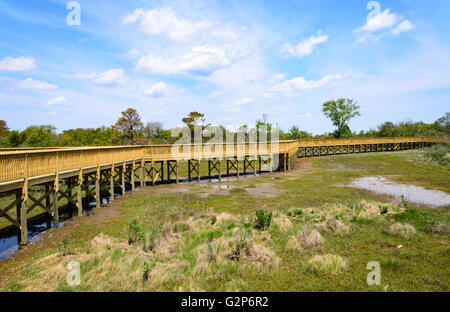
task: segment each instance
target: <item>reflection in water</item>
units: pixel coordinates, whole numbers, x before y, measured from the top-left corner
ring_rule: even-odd
[[[394,196],[397,200],[401,200],[401,196],[403,195],[407,201],[418,204],[421,204],[433,207],[446,206],[450,206],[450,195],[445,192],[425,189],[426,188],[411,185],[401,184],[393,182],[383,177],[363,177],[354,180],[350,186],[371,191],[378,193]]]
[[[0,260],[3,260],[13,256],[16,251],[18,251],[18,239],[17,234],[13,236],[6,237],[4,238],[0,238]],[[28,229],[28,242],[37,242],[42,239],[40,234],[43,234],[47,230],[53,227],[53,220],[48,220],[43,223],[35,225],[30,225]],[[59,226],[63,226],[63,222],[59,222]]]

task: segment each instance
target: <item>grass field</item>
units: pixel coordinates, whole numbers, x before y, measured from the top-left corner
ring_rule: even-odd
[[[376,175],[386,176],[395,181],[450,192],[450,173],[448,163],[434,162],[425,157],[423,151],[409,151],[301,160],[295,171],[226,182],[228,189],[209,183],[150,187],[122,198],[111,206],[99,209],[116,209],[120,212],[115,216],[94,222],[89,221],[52,231],[52,237],[31,251],[13,260],[0,263],[0,288],[4,291],[354,291],[450,291],[450,270],[448,264],[450,253],[449,237],[450,215],[448,208],[434,209],[393,202],[391,198],[348,187],[352,179],[363,176]],[[381,286],[367,286],[367,264],[372,261],[380,262],[381,269]],[[68,286],[66,280],[68,272],[66,264],[73,260],[80,262],[81,282],[80,286]],[[66,244],[62,243],[63,234],[67,236]],[[62,250],[68,251],[64,257]]]

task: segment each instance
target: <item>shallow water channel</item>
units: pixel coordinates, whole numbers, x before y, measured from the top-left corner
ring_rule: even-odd
[[[450,195],[446,192],[435,190],[430,190],[422,187],[411,185],[396,183],[384,177],[378,176],[370,176],[366,177],[362,177],[354,180],[350,186],[375,192],[376,193],[393,196],[395,199],[400,201],[402,196],[409,202],[432,207],[450,206]]]

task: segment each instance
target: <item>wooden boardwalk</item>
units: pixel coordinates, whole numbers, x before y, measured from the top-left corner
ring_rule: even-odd
[[[83,215],[83,197],[92,196],[99,208],[102,201],[101,192],[108,191],[110,200],[114,200],[114,189],[119,188],[124,195],[128,183],[133,191],[136,186],[155,185],[156,181],[180,183],[179,167],[181,163],[187,164],[188,179],[200,181],[201,177],[200,166],[207,162],[208,170],[207,177],[217,176],[220,181],[223,175],[235,175],[239,178],[242,173],[272,172],[279,170],[287,171],[294,167],[296,157],[315,157],[356,153],[390,151],[419,148],[442,142],[448,142],[448,139],[432,138],[386,138],[370,139],[285,141],[266,143],[197,144],[108,147],[60,148],[14,150],[0,149],[0,196],[14,197],[5,207],[0,207],[0,218],[5,218],[20,231],[20,242],[26,245],[28,233],[27,224],[29,213],[35,209],[40,209],[53,217],[55,226],[59,225],[59,212],[60,204],[63,199],[77,208],[79,217]],[[29,190],[37,185],[44,188],[43,195],[36,199]],[[14,218],[8,214],[14,208],[16,213]],[[224,163],[227,169],[222,169]]]

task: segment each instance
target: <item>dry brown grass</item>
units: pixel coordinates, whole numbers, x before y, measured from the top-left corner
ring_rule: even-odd
[[[405,238],[411,238],[416,234],[416,230],[412,225],[404,223],[395,223],[391,225],[390,225],[388,229],[386,231],[387,234],[394,236]]]
[[[286,244],[286,249],[296,251],[300,251],[303,249],[301,243],[296,236],[289,236],[289,237]]]
[[[303,248],[307,248],[307,249],[316,247],[322,245],[324,240],[323,239],[322,235],[317,231],[313,229],[308,227],[300,232],[298,236],[299,239]]]
[[[323,255],[317,255],[311,258],[308,262],[306,267],[308,271],[311,271],[316,273],[329,274],[340,274],[345,272],[347,268],[347,262],[341,257],[337,255],[329,254]]]
[[[317,228],[325,232],[330,232],[338,235],[347,234],[349,233],[349,227],[342,222],[342,221],[332,217],[328,216],[325,221],[319,223],[315,225],[316,227]]]
[[[285,233],[292,229],[292,223],[289,218],[284,215],[281,215],[273,220],[273,222],[279,229],[282,233]]]

